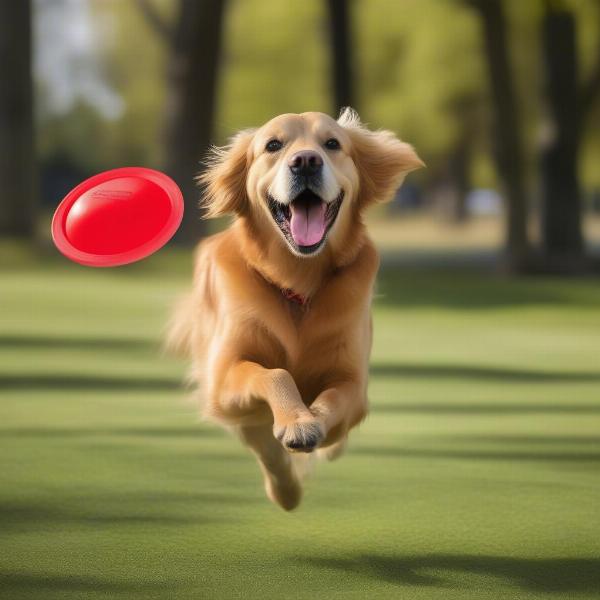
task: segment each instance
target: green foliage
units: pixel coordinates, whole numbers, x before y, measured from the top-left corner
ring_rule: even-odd
[[[38,112],[41,116],[38,129],[38,145],[42,161],[61,156],[87,170],[97,171],[107,168],[129,165],[159,166],[162,160],[160,141],[163,108],[166,94],[165,82],[167,47],[164,40],[158,37],[142,19],[135,2],[124,2],[120,0],[94,0],[91,4],[95,18],[105,33],[105,75],[107,81],[125,100],[125,111],[117,121],[105,120],[89,106],[80,101],[71,112],[61,116],[48,117],[43,108],[43,89],[38,90],[41,95]],[[163,0],[162,4],[167,8],[174,6],[170,0]]]
[[[126,105],[125,113],[117,124],[119,133],[115,148],[119,152],[123,152],[126,156],[135,154],[135,163],[150,166],[160,166],[164,158],[164,152],[161,146],[164,108],[167,96],[166,81],[166,68],[168,53],[168,43],[155,33],[142,18],[135,1],[110,0],[110,2],[99,1],[97,9],[111,13],[114,24],[114,49],[109,61],[109,75],[115,86],[123,94]],[[164,8],[165,19],[170,20],[174,6],[172,0],[153,0],[158,7]]]
[[[355,18],[359,68],[360,105],[366,119],[376,126],[393,128],[404,137],[417,143],[427,155],[443,154],[453,143],[461,123],[452,109],[455,103],[465,98],[482,97],[486,88],[485,73],[481,53],[476,51],[480,39],[476,15],[463,4],[436,0],[407,0],[400,2],[385,0],[368,0],[356,4]]]
[[[319,111],[331,112],[331,102],[328,96],[328,79],[329,73],[327,36],[323,1],[315,0],[291,3],[260,0],[235,0],[230,3],[225,38],[219,110],[216,127],[218,140],[222,140],[240,128],[260,125],[277,114],[289,112]]]
[[[357,104],[363,118],[373,126],[393,129],[417,147],[431,169],[416,176],[425,178],[443,164],[466,130],[475,149],[473,176],[475,185],[496,185],[491,155],[489,88],[477,14],[463,0],[356,0],[352,5]],[[265,0],[228,0],[214,141],[221,143],[237,129],[261,124],[275,114],[308,110],[331,112],[329,47],[325,3],[320,0],[290,3]],[[106,31],[106,73],[109,82],[123,95],[127,110],[116,122],[105,122],[87,106],[77,106],[68,116],[39,123],[41,158],[64,155],[92,170],[126,164],[160,165],[163,158],[161,139],[166,92],[166,66],[168,45],[144,20],[134,1],[93,0],[93,10]],[[543,0],[507,0],[505,4],[510,24],[510,50],[532,183],[535,179],[540,128],[543,115],[539,31]],[[600,40],[600,6],[593,0],[565,0],[564,5],[575,11],[579,33],[582,81],[589,75]],[[600,186],[600,172],[596,167],[600,153],[600,128],[593,126],[600,121],[600,107],[596,109],[586,124],[581,165],[585,184]],[[174,19],[176,0],[153,0],[168,21]]]
[[[572,0],[571,3],[576,9],[580,60],[580,81],[585,82],[590,78],[592,69],[600,54],[600,3],[588,0]],[[583,145],[580,162],[581,167],[580,171],[584,181],[589,186],[600,190],[600,170],[598,166],[600,159],[600,99],[598,99],[587,118],[584,124]]]

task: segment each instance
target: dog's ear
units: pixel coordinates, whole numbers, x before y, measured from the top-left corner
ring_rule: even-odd
[[[240,132],[233,137],[228,145],[221,147],[213,147],[206,161],[206,169],[198,176],[197,180],[203,188],[203,194],[200,204],[204,211],[203,217],[210,218],[230,214],[242,214],[245,210],[247,204],[246,183],[247,172],[249,165],[249,148],[254,135],[255,129],[248,129]]]
[[[345,129],[351,140],[352,147],[351,154],[360,176],[359,205],[364,205],[377,201],[383,202],[391,199],[409,172],[425,166],[423,162],[418,156],[412,146],[399,140],[392,132],[385,130],[371,131],[362,124],[356,111],[350,108],[344,108],[338,119],[338,124]]]

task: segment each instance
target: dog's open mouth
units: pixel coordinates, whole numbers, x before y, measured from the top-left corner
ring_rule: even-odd
[[[329,230],[334,223],[340,208],[344,194],[343,189],[333,202],[327,203],[309,189],[305,189],[289,204],[282,204],[269,195],[269,208],[274,219],[288,242],[302,254],[310,254],[316,252],[323,244]]]

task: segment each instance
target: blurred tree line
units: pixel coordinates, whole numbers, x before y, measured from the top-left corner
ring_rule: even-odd
[[[31,237],[38,212],[36,200],[32,99],[36,94],[36,148],[41,166],[70,164],[81,177],[108,168],[137,163],[164,169],[177,180],[189,205],[179,239],[190,242],[203,233],[195,206],[198,194],[193,181],[206,148],[242,127],[259,124],[281,112],[317,110],[336,114],[341,106],[353,105],[371,126],[391,128],[416,145],[429,167],[414,178],[428,198],[436,199],[444,189],[452,192],[443,196],[455,220],[465,218],[464,197],[474,187],[499,187],[505,200],[507,266],[516,271],[545,269],[569,271],[588,267],[582,231],[585,190],[600,189],[600,171],[595,167],[600,157],[600,3],[593,0],[311,0],[294,4],[264,0],[90,0],[95,24],[103,22],[112,33],[104,54],[105,76],[124,99],[125,110],[118,118],[102,119],[89,103],[80,101],[66,114],[43,114],[44,88],[31,82],[31,2],[0,0],[0,233]],[[539,213],[540,233],[532,236],[531,214]]]

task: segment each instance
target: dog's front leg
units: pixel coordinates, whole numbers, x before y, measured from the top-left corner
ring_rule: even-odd
[[[320,444],[324,436],[324,431],[321,421],[315,417],[303,402],[297,387],[290,373],[284,369],[268,369],[257,363],[249,361],[240,361],[229,368],[220,397],[220,410],[226,414],[241,414],[252,411],[262,402],[266,402],[270,408],[273,415],[273,434],[287,450],[299,452],[311,452]]]
[[[337,443],[343,444],[349,430],[365,418],[367,411],[367,402],[364,387],[352,382],[347,382],[327,389],[320,393],[310,407],[311,413],[322,423],[325,433],[325,438],[321,446],[327,447]]]

